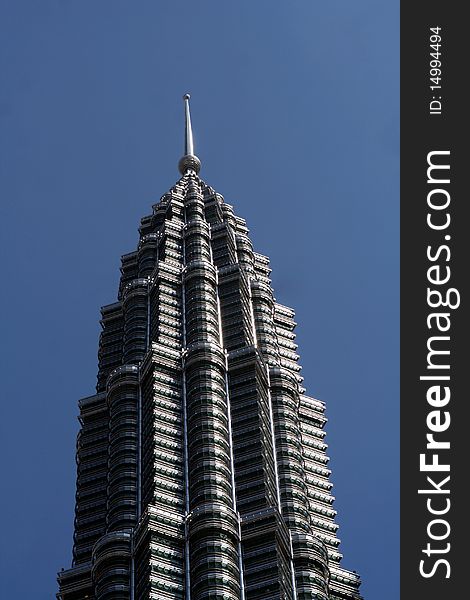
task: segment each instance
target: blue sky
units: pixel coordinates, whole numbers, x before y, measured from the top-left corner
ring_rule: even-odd
[[[256,250],[270,256],[276,299],[296,309],[298,340],[307,392],[327,402],[329,450],[345,567],[361,573],[365,599],[395,600],[398,596],[398,322],[399,14],[398,1],[298,0],[291,2],[214,1],[21,0],[0,3],[0,233],[3,282],[1,301],[2,398],[0,404],[1,515],[0,575],[4,597],[30,600],[34,581],[34,600],[51,599],[56,591],[55,572],[70,565],[75,485],[75,447],[77,400],[94,392],[100,306],[115,301],[121,255],[136,248],[138,221],[178,178],[177,165],[183,146],[183,93],[190,91],[197,153],[202,162],[201,176],[246,218]]]

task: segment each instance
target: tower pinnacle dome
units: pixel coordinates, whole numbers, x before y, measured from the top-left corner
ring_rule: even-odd
[[[192,170],[199,174],[201,163],[198,157],[194,153],[194,146],[191,122],[190,108],[189,106],[190,94],[186,93],[183,97],[185,105],[185,140],[184,155],[179,162],[179,170],[183,176],[187,171]]]

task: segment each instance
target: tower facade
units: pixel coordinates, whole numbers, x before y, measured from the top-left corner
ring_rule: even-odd
[[[137,250],[122,257],[121,277],[117,302],[102,308],[97,394],[79,401],[81,427],[77,441],[77,486],[72,569],[59,573],[59,600],[305,600],[360,600],[358,575],[342,568],[324,438],[325,404],[305,394],[296,351],[294,311],[276,302],[271,285],[269,259],[253,250],[246,224],[213,188],[199,178],[200,162],[194,153],[189,110],[189,96],[185,96],[186,124],[185,154],[180,162],[181,179],[153,208],[152,214],[142,219]]]

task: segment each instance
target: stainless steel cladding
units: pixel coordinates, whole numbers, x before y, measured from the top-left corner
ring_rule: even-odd
[[[195,159],[189,129],[180,179],[141,222],[138,250],[123,256],[118,301],[102,309],[97,394],[79,401],[81,429],[77,441],[77,484],[73,568],[59,573],[59,600],[109,599],[164,600],[358,600],[360,579],[356,573],[342,569],[324,435],[325,404],[306,395],[298,361],[293,310],[276,303],[271,285],[269,259],[253,251],[245,221],[235,215],[231,206],[198,176],[200,162]]]

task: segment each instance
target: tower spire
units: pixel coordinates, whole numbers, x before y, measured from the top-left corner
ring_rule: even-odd
[[[194,146],[190,110],[189,104],[190,96],[188,93],[183,96],[185,107],[185,138],[184,155],[179,162],[179,170],[183,176],[187,171],[192,170],[199,174],[201,163],[198,157],[194,153]]]
[[[194,155],[194,147],[192,131],[190,110],[189,103],[190,98],[190,94],[185,94],[183,98],[185,106],[185,155]]]

